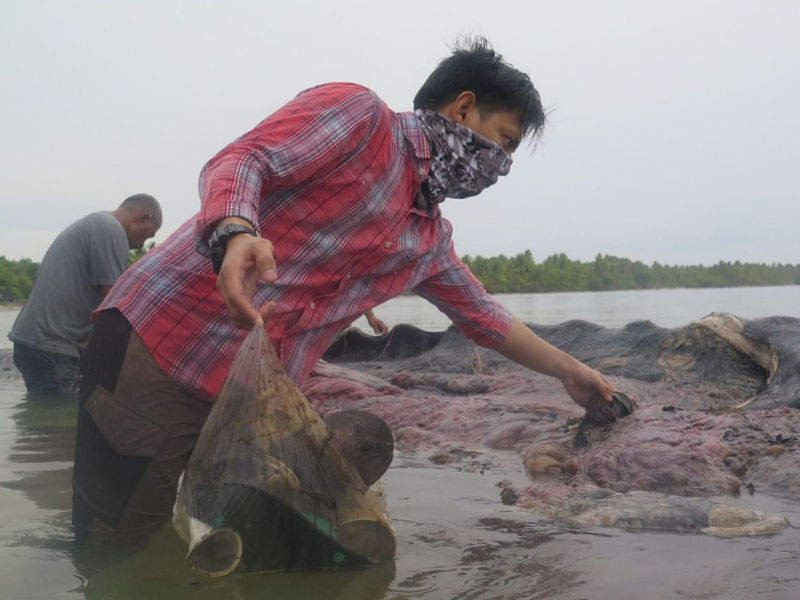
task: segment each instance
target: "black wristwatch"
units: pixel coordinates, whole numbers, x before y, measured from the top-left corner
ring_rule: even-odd
[[[250,227],[239,224],[227,224],[216,229],[210,236],[208,243],[213,270],[217,274],[219,274],[226,250],[228,240],[233,236],[240,233],[247,233],[253,236],[257,237],[258,235],[256,231]]]

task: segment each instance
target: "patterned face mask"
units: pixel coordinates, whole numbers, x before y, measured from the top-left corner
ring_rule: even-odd
[[[431,164],[429,176],[423,183],[415,203],[418,208],[425,210],[447,198],[467,198],[475,195],[496,182],[499,176],[508,174],[512,161],[511,157],[495,142],[431,110],[419,109],[414,112],[421,123],[430,143],[431,151]]]

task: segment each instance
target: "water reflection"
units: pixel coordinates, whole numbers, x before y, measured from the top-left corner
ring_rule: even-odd
[[[116,598],[140,598],[158,592],[159,596],[173,599],[254,598],[368,600],[418,598],[535,598],[558,597],[582,583],[579,573],[570,567],[563,548],[578,551],[589,544],[584,540],[561,540],[559,552],[538,552],[566,531],[535,520],[529,515],[500,505],[492,478],[476,473],[454,472],[409,465],[401,459],[390,471],[387,488],[396,517],[394,522],[398,536],[397,563],[363,569],[263,574],[236,574],[220,579],[203,578],[184,565],[185,546],[168,526],[160,529],[143,550],[109,565],[109,554],[101,550],[80,549],[73,554],[74,564],[86,582],[81,590],[87,599]]]
[[[336,600],[378,600],[385,597],[385,593],[395,574],[393,563],[371,568],[344,571],[276,573],[272,574],[236,574],[218,579],[205,578],[188,569],[183,563],[186,547],[166,526],[152,538],[148,547],[111,567],[99,569],[93,567],[92,557],[75,553],[76,565],[87,579],[82,591],[86,599],[97,600],[112,598],[137,600],[154,596],[179,600],[253,599],[257,598],[306,599],[322,598]]]
[[[71,498],[70,490],[71,468],[76,407],[73,401],[62,399],[35,399],[26,397],[21,382],[3,381],[0,385],[0,417],[0,461],[0,545],[4,559],[0,563],[0,578],[3,582],[2,596],[9,598],[55,598],[79,584],[68,560],[72,537],[69,526]]]
[[[418,570],[407,562],[402,554],[398,560],[410,571],[391,585],[389,598],[398,599],[407,597],[476,599],[481,598],[513,598],[517,600],[540,598],[558,598],[571,591],[575,591],[583,583],[578,571],[569,567],[571,560],[562,552],[552,553],[545,548],[566,533],[563,529],[532,521],[529,516],[510,511],[502,517],[485,517],[477,519],[470,529],[452,528],[438,528],[431,522],[408,524],[414,533],[412,539],[421,541],[428,547],[437,548],[436,552],[426,554],[430,567]],[[573,538],[568,544],[577,553],[588,543]]]
[[[73,397],[65,396],[42,397],[26,395],[14,408],[11,417],[16,426],[16,437],[8,455],[8,461],[15,466],[16,479],[2,483],[3,487],[21,492],[40,509],[53,512],[54,523],[63,523],[71,510],[71,480],[75,425],[77,414],[77,404]]]

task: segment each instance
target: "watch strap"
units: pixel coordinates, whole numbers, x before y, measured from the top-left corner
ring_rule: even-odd
[[[218,227],[211,235],[208,242],[213,271],[217,274],[219,273],[225,254],[228,240],[235,235],[242,233],[247,233],[258,238],[258,233],[251,227],[236,223],[232,223]]]

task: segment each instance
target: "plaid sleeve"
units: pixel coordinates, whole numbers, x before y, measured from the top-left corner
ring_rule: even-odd
[[[206,164],[201,172],[199,184],[201,207],[195,226],[195,247],[203,254],[208,254],[207,241],[216,222],[228,217],[241,217],[259,228],[259,203],[268,197],[272,190],[297,186],[328,173],[355,152],[374,126],[385,106],[375,93],[366,88],[352,84],[329,84],[307,90],[221,151]]]
[[[505,340],[511,328],[512,314],[488,293],[480,282],[470,271],[457,255],[451,242],[448,251],[443,255],[441,267],[435,275],[423,281],[415,287],[413,291],[433,304],[450,318],[454,325],[467,337],[482,346],[496,348]]]

